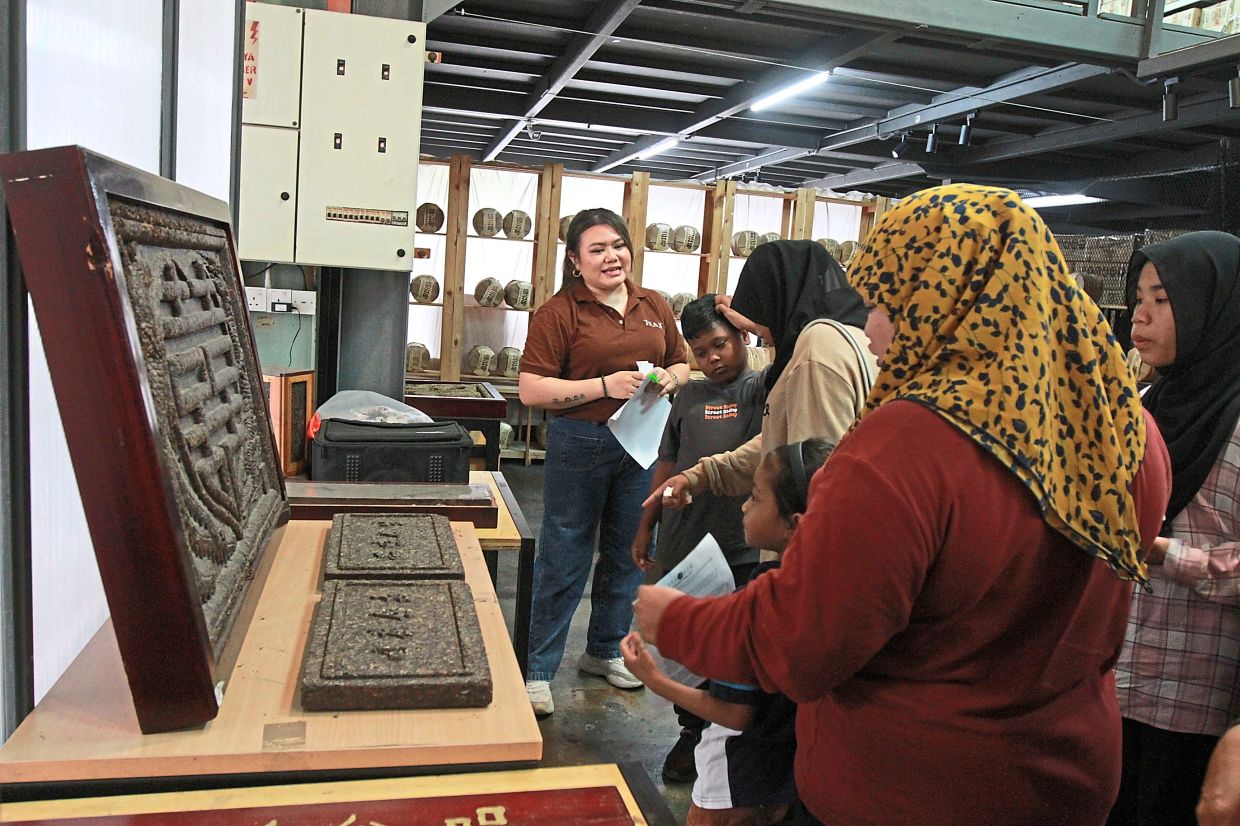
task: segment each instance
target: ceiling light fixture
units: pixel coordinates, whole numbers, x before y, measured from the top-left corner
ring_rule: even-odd
[[[926,145],[926,152],[929,154],[933,154],[937,153],[938,147],[937,124],[933,124],[927,136]]]
[[[1079,205],[1098,202],[1105,199],[1084,195],[1078,194],[1038,196],[1024,199],[1025,205],[1035,209]]]
[[[891,149],[891,156],[897,159],[901,157],[910,149],[911,145],[907,133],[901,133],[899,142]]]
[[[830,71],[822,71],[809,76],[782,89],[761,98],[750,107],[751,111],[757,112],[762,111],[825,82],[830,77]]]
[[[1163,112],[1162,119],[1164,123],[1174,121],[1178,119],[1178,93],[1175,87],[1179,84],[1179,77],[1167,78],[1164,83],[1163,108]]]
[[[1233,109],[1240,109],[1240,67],[1238,67],[1238,75],[1230,79],[1228,86],[1228,93],[1229,107]]]
[[[960,130],[958,141],[959,146],[970,146],[971,144],[974,118],[976,117],[976,112],[966,115],[966,119]]]
[[[648,149],[644,150],[637,155],[638,160],[645,160],[669,150],[673,148],[679,144],[681,140],[680,136],[671,136],[655,144]]]

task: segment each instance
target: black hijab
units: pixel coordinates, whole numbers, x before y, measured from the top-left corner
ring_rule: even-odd
[[[807,324],[818,318],[828,318],[863,329],[867,314],[860,296],[848,283],[844,270],[823,246],[813,241],[804,240],[790,241],[781,240],[764,243],[757,247],[745,263],[731,302],[732,309],[754,321],[771,329],[776,358],[767,373],[766,388],[772,388],[791,358],[798,335]]]
[[[1153,262],[1169,300],[1175,321],[1176,353],[1173,364],[1157,367],[1158,378],[1144,395],[1143,404],[1151,412],[1167,444],[1172,463],[1173,485],[1163,533],[1199,490],[1240,421],[1240,239],[1223,232],[1198,231],[1148,246],[1134,253],[1129,264],[1126,293],[1128,307],[1133,309],[1139,273],[1146,262]]]

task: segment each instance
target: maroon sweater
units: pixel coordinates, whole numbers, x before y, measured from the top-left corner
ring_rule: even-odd
[[[784,693],[798,702],[796,778],[799,793],[810,810],[827,824],[1102,824],[1117,792],[1120,772],[1120,724],[1112,668],[1123,642],[1131,586],[1044,525],[1032,496],[1014,475],[939,415],[915,403],[896,401],[867,415],[812,481],[809,506],[779,568],[727,598],[674,600],[661,620],[658,648],[700,675]],[[1169,459],[1162,439],[1148,416],[1149,446],[1133,489],[1146,550],[1157,534],[1170,490]]]

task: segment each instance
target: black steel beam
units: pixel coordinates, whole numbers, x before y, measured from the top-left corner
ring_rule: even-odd
[[[1137,77],[1144,79],[1180,76],[1219,66],[1240,64],[1240,35],[1231,35],[1175,51],[1171,51],[1139,61],[1136,71]]]
[[[792,59],[791,64],[804,68],[799,69],[777,68],[769,70],[754,82],[736,86],[720,99],[704,102],[690,115],[681,119],[672,132],[683,136],[689,136],[750,106],[760,99],[805,77],[807,70],[820,71],[833,69],[850,61],[878,46],[896,39],[890,34],[879,35],[864,31],[853,31],[841,36],[821,41]],[[663,139],[664,135],[646,137],[611,155],[592,170],[602,172],[632,160],[648,150]]]
[[[908,162],[897,162],[877,166],[871,169],[859,170],[844,175],[822,178],[814,181],[806,182],[805,186],[818,187],[839,191],[844,191],[886,181],[927,174],[926,169],[919,164]]]
[[[527,97],[525,103],[525,111],[522,117],[507,124],[483,153],[483,161],[493,160],[524,127],[535,116],[546,107],[598,50],[606,43],[609,36],[624,22],[641,0],[610,0],[598,5],[585,23],[584,30],[592,34],[576,34],[564,52]]]
[[[1052,68],[1036,67],[1015,72],[999,79],[985,87],[962,87],[939,95],[929,104],[908,106],[893,110],[884,118],[843,131],[827,139],[822,146],[823,150],[839,149],[873,140],[882,139],[917,127],[926,128],[933,124],[961,117],[966,114],[1002,105],[1029,95],[1043,93],[1075,84],[1091,78],[1107,74],[1111,71],[1103,67],[1079,64]]]
[[[231,111],[229,207],[233,226],[239,228],[240,180],[242,124],[242,99],[244,56],[246,0],[234,0],[234,25],[232,103]]]
[[[178,106],[180,0],[163,0],[161,49],[162,55],[161,81],[160,152],[160,176],[175,180]]]
[[[1150,136],[1167,129],[1181,130],[1214,124],[1240,122],[1240,110],[1229,108],[1226,96],[1209,93],[1196,96],[1180,102],[1176,120],[1164,122],[1161,111],[1136,114],[1114,120],[1086,125],[1048,130],[1032,138],[1024,137],[992,141],[985,145],[963,151],[958,155],[961,163],[991,162],[1114,141]]]
[[[1045,55],[1055,55],[1066,59],[1133,66],[1145,56],[1142,51],[1145,26],[1142,20],[1131,18],[1102,18],[1081,13],[1083,9],[1051,4],[1039,5],[988,0],[781,0],[782,4],[813,11],[815,18],[843,24],[858,24],[880,29],[906,32],[910,30],[965,40],[979,40],[994,48],[1006,45]],[[1193,33],[1168,30],[1164,34],[1160,45],[1166,52],[1214,39],[1208,32]]]
[[[0,741],[7,739],[34,706],[32,582],[30,532],[28,345],[28,300],[8,226],[3,194],[0,190],[0,294],[4,302],[0,315],[0,655]],[[0,4],[0,154],[24,149],[26,141],[26,0],[12,0]]]

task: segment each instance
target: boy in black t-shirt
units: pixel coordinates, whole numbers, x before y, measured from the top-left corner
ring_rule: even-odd
[[[703,457],[735,449],[760,433],[766,392],[762,375],[748,367],[744,336],[715,308],[715,296],[710,293],[687,304],[681,314],[681,328],[704,379],[688,382],[674,397],[654,471],[651,491],[657,490],[667,479],[697,463]],[[744,584],[758,561],[759,550],[746,542],[741,508],[747,497],[722,497],[708,492],[697,495],[689,508],[663,510],[658,502],[645,508],[632,548],[634,563],[647,572],[657,565],[663,575],[682,560],[708,532],[717,540],[731,567],[737,584]],[[683,733],[664,764],[663,777],[668,782],[687,782],[694,777],[693,750],[699,740],[705,721],[678,708]]]

